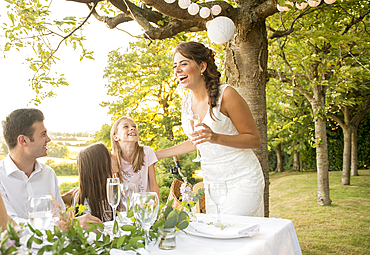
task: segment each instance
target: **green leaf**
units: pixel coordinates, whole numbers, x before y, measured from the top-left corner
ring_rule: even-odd
[[[118,222],[116,221],[114,221],[113,233],[114,235],[118,233],[119,229]]]
[[[175,217],[171,217],[167,219],[164,224],[164,228],[171,228],[175,227],[177,223],[177,219]]]

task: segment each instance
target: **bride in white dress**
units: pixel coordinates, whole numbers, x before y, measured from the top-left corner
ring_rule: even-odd
[[[258,131],[248,105],[242,97],[229,85],[220,85],[219,79],[221,75],[217,70],[215,63],[213,51],[200,43],[194,42],[184,42],[177,45],[173,58],[174,72],[183,87],[192,91],[184,97],[182,104],[182,126],[186,134],[192,139],[175,146],[155,152],[158,159],[179,155],[195,151],[197,146],[202,157],[201,166],[204,184],[206,188],[208,183],[220,181],[226,181],[228,191],[226,200],[221,206],[221,214],[227,214],[253,216],[263,216],[263,199],[264,181],[262,169],[257,158],[251,149],[260,147],[261,141]],[[192,133],[188,124],[188,117],[193,114],[199,114],[202,129]],[[216,207],[206,192],[206,213],[216,213]]]

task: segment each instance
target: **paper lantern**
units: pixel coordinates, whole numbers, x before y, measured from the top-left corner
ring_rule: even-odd
[[[303,2],[300,4],[296,3],[296,6],[298,9],[302,9],[301,10],[306,8],[308,5],[308,3],[307,2]]]
[[[199,11],[199,5],[195,3],[191,3],[189,7],[188,8],[188,13],[191,15],[196,15]]]
[[[189,7],[191,3],[191,0],[179,0],[178,3],[180,8],[185,9]]]
[[[312,0],[307,0],[309,6],[310,5],[312,7],[316,7],[320,4],[321,0],[316,1]]]
[[[218,5],[214,5],[211,9],[212,14],[216,16],[216,15],[220,14],[222,10],[221,6]]]
[[[280,6],[278,3],[277,6],[278,11],[282,12],[284,11],[288,11],[291,9],[285,6]]]
[[[324,2],[328,4],[331,4],[337,1],[335,0],[324,0]]]
[[[219,16],[214,19],[209,25],[207,29],[207,33],[210,40],[218,44],[222,44],[227,42],[228,41],[233,37],[235,30],[235,25],[233,21],[230,18],[222,16]]]
[[[203,7],[201,8],[199,13],[200,17],[205,18],[209,17],[210,13],[210,9],[207,7]]]
[[[207,31],[210,24],[212,21],[213,20],[210,20],[206,22],[206,25]]]
[[[171,3],[175,2],[177,0],[164,0],[165,2],[170,4]]]

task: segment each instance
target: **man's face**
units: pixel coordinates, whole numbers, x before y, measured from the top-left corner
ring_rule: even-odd
[[[28,148],[27,146],[29,156],[32,156],[36,158],[42,157],[47,155],[47,146],[46,148],[47,143],[51,141],[51,140],[47,134],[47,131],[45,127],[43,122],[36,121],[32,126],[35,130],[33,134],[33,143],[29,138],[28,141]]]

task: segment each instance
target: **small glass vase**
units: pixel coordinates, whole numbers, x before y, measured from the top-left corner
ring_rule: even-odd
[[[158,247],[161,249],[166,250],[171,250],[176,248],[176,236],[177,232],[175,228],[170,228],[164,229],[158,228],[159,234],[159,243]]]
[[[189,217],[189,220],[192,222],[196,222],[197,220],[196,212],[196,208],[195,206],[193,207],[186,207],[185,210],[187,213]]]

